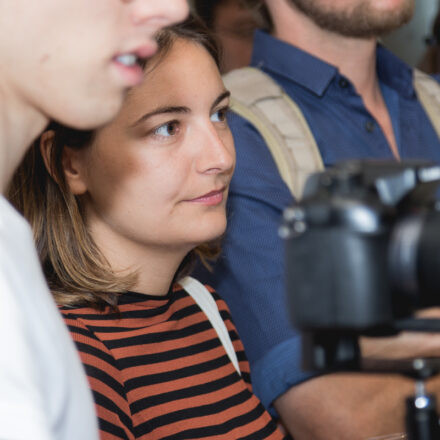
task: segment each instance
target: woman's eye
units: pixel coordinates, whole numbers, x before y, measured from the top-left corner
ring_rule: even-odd
[[[220,109],[211,115],[211,120],[214,122],[225,122],[228,110],[228,106],[224,108]]]
[[[164,137],[168,137],[176,135],[178,131],[178,122],[176,121],[172,121],[164,124],[156,128],[153,133],[158,136]]]

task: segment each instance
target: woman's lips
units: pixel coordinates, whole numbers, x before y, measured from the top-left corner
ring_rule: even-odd
[[[223,201],[225,188],[222,188],[222,189],[210,192],[202,196],[192,199],[188,200],[188,202],[196,203],[210,206],[219,204]]]

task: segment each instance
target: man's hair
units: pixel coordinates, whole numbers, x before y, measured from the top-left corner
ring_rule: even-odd
[[[57,303],[66,306],[86,305],[101,310],[108,306],[117,311],[118,295],[133,288],[137,279],[137,273],[115,273],[95,243],[86,225],[84,208],[80,199],[70,192],[65,177],[62,164],[63,151],[66,146],[75,149],[83,149],[90,145],[94,138],[94,131],[86,131],[68,128],[56,122],[51,122],[48,128],[53,134],[53,138],[47,171],[40,149],[41,137],[34,142],[14,176],[8,191],[8,198],[12,203],[30,222],[33,232],[39,257],[50,288]],[[159,32],[157,36],[158,52],[154,57],[143,64],[144,69],[151,63],[159,64],[177,39],[184,39],[202,45],[219,65],[219,55],[216,43],[209,32],[198,20],[189,19],[183,23],[170,27]],[[218,241],[198,246],[185,257],[175,276],[176,280],[188,274],[197,257],[205,262],[216,257],[220,249]]]

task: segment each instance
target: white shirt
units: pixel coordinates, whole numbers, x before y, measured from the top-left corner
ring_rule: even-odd
[[[22,439],[43,440],[50,439],[93,440],[98,439],[97,422],[91,393],[75,347],[46,286],[35,249],[30,228],[26,222],[1,195],[0,198],[0,439]]]

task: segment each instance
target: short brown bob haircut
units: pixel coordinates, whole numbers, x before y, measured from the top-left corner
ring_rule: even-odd
[[[134,287],[137,277],[136,273],[123,274],[114,272],[94,242],[86,226],[84,208],[77,197],[70,192],[66,183],[62,165],[63,150],[65,146],[76,149],[87,148],[94,140],[94,131],[84,131],[68,128],[56,122],[51,122],[47,129],[53,131],[53,141],[49,161],[50,175],[46,168],[40,150],[41,137],[34,142],[14,176],[8,191],[8,198],[12,203],[29,221],[33,231],[37,249],[47,281],[57,303],[64,306],[90,306],[102,311],[108,306],[117,311],[118,296]],[[177,39],[184,39],[203,46],[219,65],[219,51],[215,41],[200,21],[190,18],[183,23],[162,30],[157,34],[158,50],[154,57],[143,64],[144,69],[151,63],[159,64]],[[197,257],[205,263],[219,255],[219,241],[201,245],[190,252],[184,259],[175,276],[175,281],[189,273]]]

